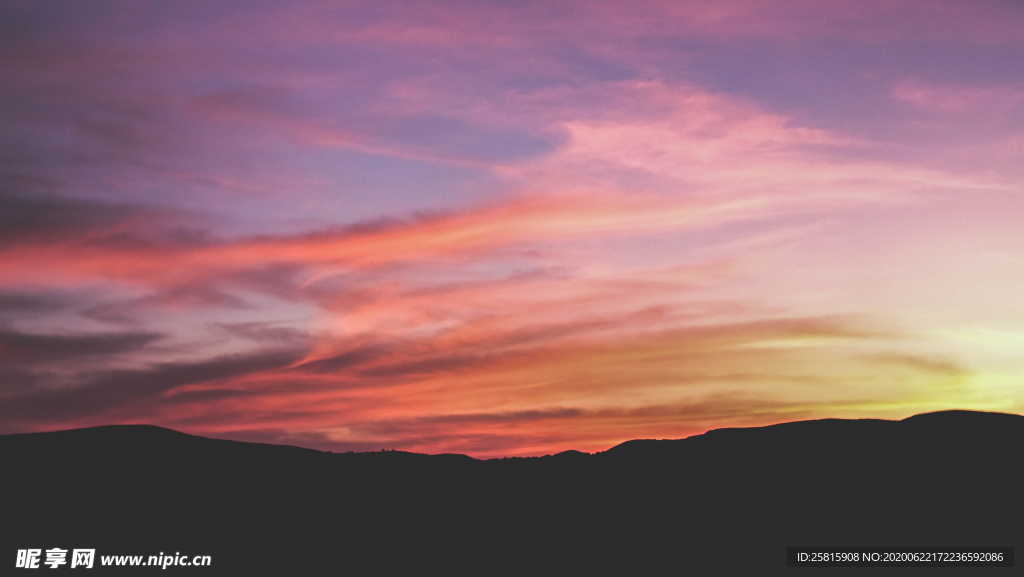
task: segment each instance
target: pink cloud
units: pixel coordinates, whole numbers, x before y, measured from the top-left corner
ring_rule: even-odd
[[[933,113],[938,113],[998,115],[1003,114],[1024,104],[1024,86],[981,86],[938,84],[909,79],[898,82],[894,85],[891,92],[892,97],[899,102]]]

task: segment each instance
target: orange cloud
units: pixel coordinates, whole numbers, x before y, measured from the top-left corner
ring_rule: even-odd
[[[128,242],[122,245],[115,241],[90,245],[87,238],[19,244],[0,251],[0,272],[39,282],[63,278],[89,278],[159,285],[194,281],[221,272],[279,264],[289,264],[320,268],[340,267],[357,269],[391,264],[473,256],[511,246],[529,246],[589,236],[626,235],[649,235],[661,232],[712,226],[733,220],[758,216],[758,202],[730,201],[686,197],[673,199],[644,196],[592,196],[558,195],[525,197],[455,213],[420,217],[405,221],[293,236],[261,237],[231,241],[165,246]]]
[[[466,335],[454,342],[433,338],[390,340],[337,352],[332,364],[308,363],[237,379],[183,387],[169,392],[162,403],[140,408],[154,411],[147,418],[204,432],[246,438],[246,432],[302,430],[319,436],[316,445],[333,449],[395,447],[435,452],[458,451],[484,456],[507,454],[538,454],[570,448],[598,450],[632,437],[679,437],[724,424],[751,425],[815,416],[901,415],[926,406],[950,406],[964,391],[965,370],[954,364],[915,355],[867,354],[861,351],[883,350],[907,337],[848,319],[783,318],[758,322],[657,330],[643,338],[594,325],[576,327],[582,333],[605,334],[597,340],[562,339],[557,333],[511,348],[491,331],[472,341]],[[624,326],[644,317],[618,319]],[[504,335],[515,341],[514,330]]]

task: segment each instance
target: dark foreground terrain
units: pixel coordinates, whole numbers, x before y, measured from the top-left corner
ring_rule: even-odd
[[[181,568],[174,573],[200,575],[401,575],[491,574],[558,575],[617,574],[627,575],[916,574],[1019,574],[1022,567],[973,569],[810,569],[785,567],[785,545],[945,545],[1021,545],[1024,540],[1024,416],[956,411],[920,415],[903,420],[819,420],[747,429],[721,429],[679,441],[631,441],[594,456],[571,452],[542,458],[481,461],[454,455],[429,456],[398,452],[343,454],[202,438],[150,426],[120,426],[0,437],[3,501],[0,523],[0,574],[58,574],[63,571],[14,569],[16,548],[95,547],[98,554],[178,552],[212,554],[212,568]],[[120,568],[108,574],[158,575],[160,568]],[[67,574],[95,575],[102,571],[74,569]]]

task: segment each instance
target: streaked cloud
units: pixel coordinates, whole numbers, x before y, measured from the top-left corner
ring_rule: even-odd
[[[1,62],[9,85],[0,103],[0,397],[8,431],[121,422],[152,422],[197,433],[345,450],[382,448],[511,455],[604,448],[631,437],[681,437],[713,427],[825,416],[900,416],[941,407],[1024,410],[1024,400],[1013,385],[1024,367],[1011,353],[1024,320],[1013,301],[1024,288],[1020,265],[1022,90],[1016,74],[1024,49],[1019,36],[1024,12],[1006,2],[733,2],[539,3],[183,3],[170,10],[149,3],[15,4],[0,9]]]

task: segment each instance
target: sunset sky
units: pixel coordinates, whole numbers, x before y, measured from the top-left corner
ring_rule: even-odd
[[[681,438],[713,428],[825,417],[900,417],[949,407],[1024,412],[1024,3],[1014,0],[499,2],[230,2],[6,1],[0,11],[0,433],[121,423],[151,423],[201,435],[346,451],[387,448],[493,457],[604,449],[629,438]]]

